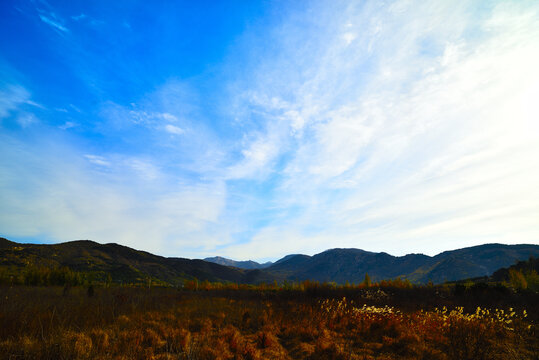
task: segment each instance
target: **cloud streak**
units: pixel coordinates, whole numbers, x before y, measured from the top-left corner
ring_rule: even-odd
[[[51,14],[50,13],[51,17],[46,16],[43,14],[39,14],[39,19],[40,17],[41,21],[52,27],[56,30],[61,32],[62,33],[67,33],[70,31],[66,27],[61,24],[59,20],[58,21],[54,15],[55,14]]]
[[[168,124],[164,127],[167,132],[174,135],[182,135],[184,132],[185,131],[181,128],[177,126],[170,124]]]

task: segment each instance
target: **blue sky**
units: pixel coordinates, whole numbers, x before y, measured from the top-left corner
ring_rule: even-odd
[[[399,255],[413,252],[432,253],[490,242],[539,244],[539,3],[535,1],[445,1],[423,2],[399,1],[207,1],[172,2],[126,1],[5,1],[0,4],[0,235],[16,241],[49,243],[81,239],[118,243],[163,255],[196,258],[219,255],[236,259],[273,260],[290,253],[314,254],[329,248],[353,247]]]

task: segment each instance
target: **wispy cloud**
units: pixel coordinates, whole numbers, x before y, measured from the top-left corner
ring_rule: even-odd
[[[39,122],[37,116],[31,112],[32,108],[38,108],[44,110],[45,107],[31,100],[30,92],[20,85],[6,84],[0,90],[0,120],[12,117],[19,126],[23,128],[26,128]]]
[[[82,13],[78,15],[75,15],[71,16],[72,19],[76,21],[79,21],[84,19],[87,18],[87,15],[83,13]]]
[[[149,161],[135,158],[135,159],[127,159],[127,165],[133,169],[137,173],[139,177],[143,178],[145,180],[154,180],[161,176],[159,169],[153,164]]]
[[[169,124],[166,124],[164,128],[167,132],[172,134],[175,135],[180,135],[184,134],[185,131],[181,128],[180,127]]]
[[[24,112],[18,115],[16,120],[19,125],[24,128],[28,127],[38,122],[38,121],[37,117],[33,114]]]
[[[79,126],[78,125],[78,124],[72,121],[66,121],[63,125],[59,126],[60,129],[65,130]]]
[[[105,157],[89,154],[87,154],[83,156],[91,163],[96,165],[108,167],[111,166],[111,163],[104,158]]]
[[[178,120],[179,119],[175,116],[171,114],[164,112],[166,113],[160,113],[156,116],[171,122],[177,122]]]
[[[535,64],[539,59],[539,26],[536,7],[513,4],[500,4],[482,13],[471,4],[452,7],[442,3],[417,6],[398,1],[385,8],[370,2],[363,6],[323,7],[326,16],[301,19],[313,23],[314,31],[291,31],[294,24],[285,23],[281,32],[289,35],[278,51],[283,57],[270,58],[247,77],[256,80],[243,104],[254,111],[264,113],[269,124],[277,118],[289,120],[289,132],[283,131],[275,138],[270,130],[260,138],[271,139],[263,148],[276,148],[286,162],[263,163],[268,173],[277,172],[282,175],[273,203],[285,214],[295,207],[302,209],[284,220],[276,218],[247,244],[239,244],[229,249],[229,254],[241,252],[244,256],[274,239],[287,239],[295,251],[310,248],[312,252],[335,246],[350,246],[403,253],[413,251],[433,253],[445,249],[485,242],[538,241],[539,227],[528,222],[531,213],[539,217],[539,207],[533,204],[539,197],[535,182],[539,181],[539,132],[531,119],[539,117],[539,108],[530,98],[539,83],[539,73]],[[292,131],[299,117],[303,136]],[[243,148],[247,159],[257,140]],[[278,145],[291,142],[295,145],[291,148]]]
[[[101,88],[98,99],[112,99],[93,108],[86,99],[64,108],[72,99],[39,105],[24,86],[3,84],[0,90],[0,120],[16,130],[0,133],[0,225],[6,235],[45,236],[58,241],[82,238],[116,242],[169,255],[200,257],[217,253],[239,259],[277,258],[288,253],[313,253],[332,247],[356,247],[399,254],[414,252],[436,253],[442,250],[488,242],[534,242],[539,238],[539,106],[536,99],[539,88],[539,5],[532,2],[413,2],[396,0],[389,3],[333,1],[312,2],[280,8],[279,17],[253,24],[206,73],[178,77],[185,69],[173,74],[148,74],[140,88],[118,93]],[[48,5],[39,18],[59,33],[68,33],[65,23]],[[51,127],[40,118],[40,126],[22,127],[24,116],[51,112]],[[86,83],[107,82],[87,67],[83,75]],[[121,49],[114,53],[115,62],[124,55]],[[123,79],[134,75],[128,72],[117,75]]]
[[[227,192],[222,183],[217,182],[190,184],[185,182],[171,181],[176,186],[162,186],[170,180],[158,178],[153,165],[144,159],[109,159],[103,156],[88,154],[83,156],[67,144],[54,143],[44,138],[33,138],[31,143],[18,141],[1,134],[0,150],[3,155],[0,160],[0,183],[3,190],[0,194],[0,199],[4,205],[0,211],[0,223],[4,236],[49,238],[55,241],[66,241],[76,239],[92,239],[103,242],[116,242],[162,254],[181,254],[185,256],[195,256],[196,249],[217,246],[228,231],[217,224],[224,207]],[[133,173],[145,177],[141,183]],[[159,183],[149,182],[160,179]],[[107,171],[100,171],[103,166]],[[125,170],[131,168],[131,172]]]
[[[225,177],[229,179],[240,179],[265,178],[269,173],[273,171],[274,163],[281,151],[281,147],[285,145],[282,140],[282,126],[279,124],[268,124],[269,127],[266,133],[253,134],[252,138],[248,137],[244,142],[244,146],[241,152],[241,158],[226,170]]]
[[[0,119],[7,117],[13,111],[17,109],[20,105],[28,102],[30,98],[30,94],[23,86],[9,84],[0,89]]]
[[[62,33],[68,33],[69,31],[60,21],[56,16],[52,13],[46,15],[40,12],[39,17],[44,23],[45,23],[51,26],[56,30],[61,32]]]
[[[149,106],[132,103],[128,106],[123,106],[110,102],[104,106],[103,112],[105,116],[114,121],[115,121],[118,126],[123,126],[138,125],[151,128],[158,128],[162,126],[163,122],[174,123],[180,122],[179,121],[178,117],[170,113],[151,110]]]
[[[47,109],[44,106],[31,100],[26,100],[25,103],[32,106],[36,107],[40,109]]]
[[[156,163],[167,164],[163,167],[171,166],[193,174],[207,178],[222,179],[225,165],[230,163],[229,149],[208,124],[200,120],[202,116],[199,111],[196,96],[196,91],[189,89],[187,85],[171,80],[128,105],[124,105],[108,102],[103,105],[102,114],[104,122],[99,129],[110,135],[123,137],[128,135],[131,140],[138,139],[146,144],[148,150],[159,149],[159,158]]]

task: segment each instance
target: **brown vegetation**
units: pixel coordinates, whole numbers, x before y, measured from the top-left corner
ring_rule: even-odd
[[[468,293],[457,295],[452,287],[409,287],[403,281],[400,287],[358,286],[338,287],[313,283],[296,284],[294,289],[270,285],[246,288],[238,285],[188,284],[193,290],[165,288],[97,287],[91,295],[87,288],[35,287],[0,287],[0,358],[11,359],[396,359],[536,359],[539,352],[536,323],[539,312],[531,305],[536,300],[533,294],[505,293],[498,309],[472,305]],[[496,298],[491,294],[484,299]]]

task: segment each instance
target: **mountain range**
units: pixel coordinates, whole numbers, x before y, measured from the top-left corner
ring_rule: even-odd
[[[49,245],[21,244],[0,237],[0,270],[5,274],[19,274],[29,267],[59,267],[66,266],[75,271],[92,274],[97,279],[102,279],[109,275],[114,282],[124,282],[131,283],[144,282],[150,279],[166,284],[177,285],[186,280],[196,278],[200,280],[243,283],[250,283],[312,280],[321,282],[358,283],[363,281],[367,272],[373,281],[400,277],[416,283],[425,283],[429,281],[437,283],[491,275],[498,269],[510,266],[518,261],[539,256],[539,245],[522,244],[518,245],[488,244],[443,252],[434,256],[419,254],[410,254],[403,256],[395,256],[382,252],[378,253],[355,249],[331,249],[312,256],[299,254],[288,255],[274,263],[259,264],[253,261],[236,261],[220,257],[208,258],[204,260],[194,260],[182,258],[164,257],[116,244],[101,244],[92,241],[81,240]]]
[[[269,282],[274,280],[269,274],[260,273],[256,270],[250,271],[221,265],[201,260],[194,260],[182,258],[167,258],[113,243],[109,244],[100,244],[96,242],[85,240],[81,240],[49,245],[33,244],[22,244],[10,241],[4,238],[0,238],[0,270],[9,275],[16,276],[20,274],[29,267],[68,267],[74,271],[91,274],[97,280],[104,280],[109,274],[114,282],[131,283],[144,283],[149,279],[171,285],[177,285],[186,280],[194,278],[216,282],[256,283],[264,281]]]
[[[303,255],[290,256],[286,261],[279,261],[264,270],[271,274],[291,280],[303,280],[308,279],[322,282],[326,281],[358,283],[364,280],[367,273],[373,281],[400,277],[416,283],[425,283],[430,281],[437,283],[490,275],[495,271],[503,267],[507,267],[520,260],[525,260],[532,256],[537,257],[539,253],[539,245],[517,245],[485,244],[461,249],[443,252],[433,257],[421,254],[410,254],[403,256],[393,256],[383,252],[378,253],[355,249],[331,249],[313,256]]]
[[[251,260],[245,261],[237,261],[222,257],[218,256],[213,257],[209,257],[202,259],[205,261],[214,263],[227,266],[230,266],[247,270],[256,269],[263,269],[268,267],[272,265],[272,262],[260,263]]]

